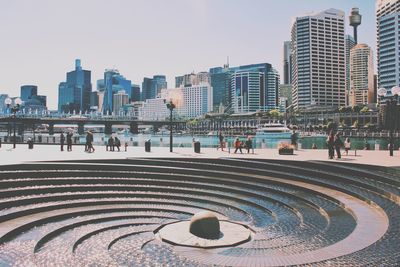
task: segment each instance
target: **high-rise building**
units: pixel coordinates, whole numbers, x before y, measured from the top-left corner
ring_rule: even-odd
[[[279,75],[277,71],[272,68],[271,64],[265,63],[245,65],[230,68],[228,64],[223,67],[219,67],[211,68],[209,74],[210,72],[211,87],[213,88],[213,111],[219,111],[221,104],[225,107],[228,112],[249,112],[253,110],[269,110],[277,108],[278,104],[278,97]],[[247,100],[247,96],[241,95],[245,92],[234,84],[236,73],[247,73],[245,72],[254,73],[263,73],[261,82],[259,80],[258,93],[258,105],[254,102],[251,103],[243,102],[243,108],[238,106],[241,102]],[[238,79],[242,75],[236,75]]]
[[[231,105],[233,112],[237,113],[246,112],[254,112],[259,110],[266,111],[278,108],[279,92],[279,73],[268,63],[262,63],[258,64],[244,65],[230,68],[231,73],[231,94],[230,92]],[[244,86],[248,85],[248,89],[251,90],[251,96],[249,91],[247,97],[244,95],[247,89],[241,88],[242,84]],[[241,75],[240,73],[249,73],[247,80],[246,81],[245,74]],[[254,80],[257,75],[260,77],[258,82]],[[239,82],[235,82],[237,78]],[[244,106],[240,106],[242,102]],[[239,80],[243,77],[242,81]]]
[[[22,112],[29,113],[39,113],[47,110],[47,96],[42,95],[38,95],[38,87],[34,85],[25,85],[21,86],[21,100],[23,101],[21,107]]]
[[[131,87],[131,102],[134,102],[141,101],[141,95],[140,86],[135,84],[132,84]]]
[[[97,91],[93,91],[92,93],[91,91],[90,98],[90,109],[93,111],[98,111],[99,109],[99,92]]]
[[[106,69],[104,75],[104,84],[105,92],[104,90],[103,110],[103,114],[110,114],[114,111],[113,104],[113,96],[120,91],[124,91],[128,96],[129,99],[131,99],[131,91],[132,93],[131,85],[131,81],[126,79],[120,74],[118,70],[114,69]],[[98,85],[102,85],[102,82],[98,82]]]
[[[32,96],[37,96],[38,88],[37,86],[33,85],[24,85],[20,87],[21,91],[21,100],[23,101],[27,101],[27,100],[32,98]]]
[[[160,95],[162,89],[166,89],[167,88],[167,84],[166,77],[165,75],[155,75],[153,76],[152,87],[152,96],[154,96],[154,98]]]
[[[291,84],[292,79],[291,75],[292,70],[291,63],[291,43],[290,41],[286,41],[284,42],[283,57],[283,80],[284,84]]]
[[[350,51],[356,44],[354,38],[350,35],[345,35],[346,49],[346,93],[348,93],[350,89]]]
[[[8,94],[0,94],[0,113],[3,114],[7,113],[7,105],[5,104],[5,100],[10,97],[9,96]]]
[[[129,95],[123,90],[121,90],[114,94],[113,95],[113,114],[116,115],[121,115],[121,113],[123,110],[123,106],[129,103]]]
[[[186,87],[181,87],[182,93],[183,106],[181,110],[183,117],[190,118],[195,118],[200,116],[208,112],[211,112],[213,107],[213,101],[212,97],[213,97],[212,87],[207,83],[201,83],[198,85],[194,85]]]
[[[359,105],[375,103],[374,94],[374,80],[373,57],[371,48],[365,44],[358,44],[351,49],[350,56],[350,72],[351,76],[350,83],[350,87],[349,102],[351,106]]]
[[[142,85],[142,101],[146,101],[148,99],[154,99],[155,97],[156,96],[152,96],[151,92],[152,84],[152,79],[150,78],[145,77],[143,80]]]
[[[336,9],[329,9],[321,12],[296,18],[292,27],[292,54],[293,78],[292,82],[293,88],[293,105],[295,109],[302,109],[310,106],[329,107],[345,106],[346,71],[345,48],[344,19],[344,12]]]
[[[208,72],[200,72],[196,74],[194,73],[187,74],[180,76],[175,77],[175,84],[176,88],[181,87],[185,87],[206,83],[210,84],[210,73]]]
[[[263,94],[265,93],[265,75],[263,72],[255,71],[238,71],[233,74],[231,82],[232,88],[232,105],[234,113],[240,113],[255,112],[259,110],[264,110],[265,104],[264,100],[265,98]]]
[[[159,96],[161,92],[162,89],[166,89],[167,87],[166,75],[154,75],[153,78],[149,78],[145,77],[143,80],[142,85],[142,100],[144,101],[148,99],[153,99]]]
[[[85,112],[89,110],[90,106],[90,92],[92,91],[91,76],[91,71],[82,69],[80,59],[76,59],[75,64],[75,70],[67,73],[66,82],[61,82],[59,85],[59,91],[58,108],[59,112]]]
[[[229,70],[228,66],[223,67],[225,68],[220,67],[210,68],[210,76],[211,86],[213,89],[213,110],[218,111],[221,104],[225,107],[228,107],[230,103],[230,99],[231,77],[232,71]]]
[[[292,102],[292,86],[289,84],[280,84],[279,87],[279,97],[281,98],[285,98],[287,102],[287,105],[290,106]]]
[[[376,3],[377,37],[377,51],[378,73],[378,85],[383,88],[390,89],[394,86],[400,86],[400,10],[400,0],[377,0]]]

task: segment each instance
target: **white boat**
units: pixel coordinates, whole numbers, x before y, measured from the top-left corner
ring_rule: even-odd
[[[256,137],[274,138],[279,139],[290,139],[292,134],[291,130],[281,123],[267,123],[269,124],[264,124],[259,127],[256,131]]]

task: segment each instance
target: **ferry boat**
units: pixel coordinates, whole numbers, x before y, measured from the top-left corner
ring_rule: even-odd
[[[291,130],[281,123],[267,123],[269,124],[264,124],[259,126],[259,127],[256,131],[256,137],[258,137],[263,138],[263,137],[267,138],[286,139],[290,139],[292,134]]]

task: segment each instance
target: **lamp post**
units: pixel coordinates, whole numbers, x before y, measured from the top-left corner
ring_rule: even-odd
[[[174,103],[173,103],[171,99],[166,105],[167,107],[170,111],[170,152],[173,152],[173,111],[175,108],[176,107]]]
[[[400,104],[399,97],[400,91],[400,87],[396,86],[389,91],[384,88],[380,88],[377,93],[381,100],[381,106],[385,106],[384,128],[389,129],[389,146],[390,156],[393,156],[394,142],[393,138],[394,130],[400,129],[399,116],[400,114],[398,105]]]
[[[13,124],[13,147],[15,150],[16,146],[16,113],[20,110],[20,106],[22,102],[20,98],[16,98],[14,101],[14,105],[12,106],[11,106],[12,102],[12,99],[10,98],[6,98],[5,100],[5,104],[6,104],[8,109],[10,109],[14,123]],[[11,110],[10,108],[11,107]]]

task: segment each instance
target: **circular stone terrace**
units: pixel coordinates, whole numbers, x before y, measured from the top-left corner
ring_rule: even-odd
[[[288,266],[292,265],[317,266],[400,266],[399,238],[400,226],[399,170],[368,165],[344,164],[337,162],[276,160],[236,158],[132,158],[128,159],[105,160],[97,159],[89,160],[29,163],[0,166],[0,266],[119,266],[123,265],[134,266]],[[192,229],[204,222],[204,216],[212,221],[211,237]]]

